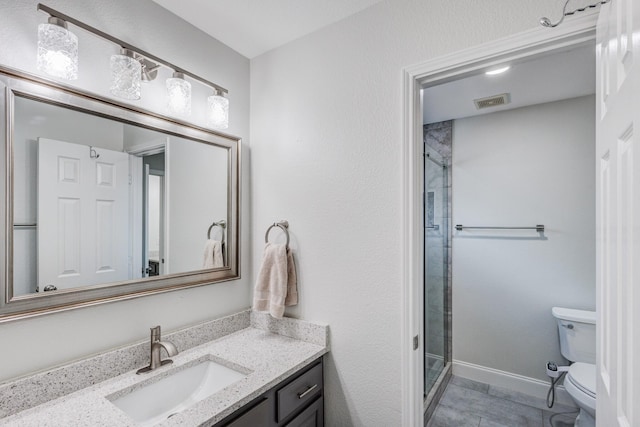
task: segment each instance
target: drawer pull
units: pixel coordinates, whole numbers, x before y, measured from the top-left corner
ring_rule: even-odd
[[[310,387],[305,391],[301,393],[298,393],[298,398],[301,399],[302,399],[318,387],[317,383],[316,385],[315,383],[314,385]]]

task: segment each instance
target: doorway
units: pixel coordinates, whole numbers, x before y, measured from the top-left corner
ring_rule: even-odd
[[[155,154],[143,157],[144,179],[143,191],[144,197],[143,234],[143,277],[151,277],[166,274],[165,267],[165,152]]]
[[[423,195],[425,191],[423,169],[423,125],[420,92],[422,88],[456,80],[508,61],[517,62],[588,42],[593,42],[595,35],[595,16],[591,15],[576,19],[553,34],[542,28],[533,30],[509,39],[486,44],[457,54],[424,63],[405,70],[405,142],[404,149],[405,193],[405,275],[404,286],[406,307],[403,330],[403,391],[412,397],[403,402],[403,425],[423,425],[425,418],[425,403],[423,399],[427,377],[425,370],[425,343],[417,341],[416,336],[425,338],[425,302],[424,287],[414,285],[423,282],[425,271],[424,221],[425,217]]]

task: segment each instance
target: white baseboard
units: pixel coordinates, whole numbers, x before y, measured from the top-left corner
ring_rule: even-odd
[[[491,368],[478,365],[458,360],[453,360],[453,367],[452,374],[456,376],[499,387],[526,394],[538,398],[546,400],[547,393],[551,383],[536,379]],[[556,397],[555,401],[560,404],[576,407],[575,403],[562,385],[556,386]]]

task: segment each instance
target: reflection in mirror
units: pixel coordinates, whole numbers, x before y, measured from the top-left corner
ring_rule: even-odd
[[[41,292],[115,283],[226,266],[224,227],[210,227],[214,223],[228,224],[229,200],[229,149],[222,147],[23,97],[16,95],[14,103],[13,147],[14,151],[13,266],[13,296],[20,296]]]
[[[149,169],[149,164],[145,162],[145,176],[147,177],[145,190],[145,200],[147,209],[147,213],[143,216],[143,220],[147,220],[145,224],[145,228],[146,236],[143,242],[146,248],[142,247],[146,262],[143,262],[143,266],[147,266],[146,270],[147,276],[157,276],[164,273],[164,251],[163,253],[164,244],[163,240],[164,220],[164,168]],[[155,157],[161,156],[160,159],[164,165],[164,154],[160,154],[152,156],[148,156],[145,160]]]

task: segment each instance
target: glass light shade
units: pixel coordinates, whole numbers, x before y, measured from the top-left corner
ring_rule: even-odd
[[[223,96],[218,94],[207,97],[208,108],[209,124],[215,128],[222,129],[227,129],[229,124],[229,100]]]
[[[74,80],[78,78],[78,40],[76,35],[57,23],[43,23],[38,26],[38,38],[37,69],[52,76],[69,80]],[[57,22],[51,20],[50,18],[50,22]]]
[[[140,62],[133,58],[133,52],[124,50],[122,54],[111,55],[110,64],[112,76],[112,80],[110,90],[113,95],[126,99],[133,100],[141,99],[141,74],[142,68]]]
[[[189,116],[191,113],[191,84],[184,79],[181,73],[174,73],[173,77],[166,80],[166,83],[168,95],[168,109],[170,113],[181,116]]]

